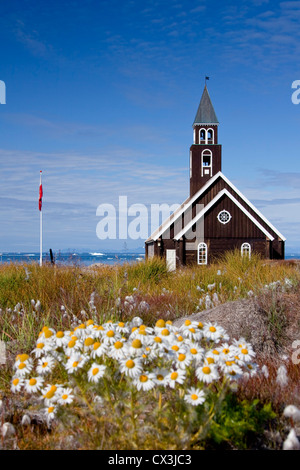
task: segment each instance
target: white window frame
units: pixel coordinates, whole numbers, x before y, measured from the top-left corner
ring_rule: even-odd
[[[241,256],[243,257],[244,255],[248,255],[249,259],[251,258],[251,247],[250,243],[246,242],[244,242],[241,246]]]
[[[213,141],[211,143],[212,146],[214,143],[214,129],[210,128],[207,129],[206,138],[206,142],[208,145],[208,140],[209,140]],[[209,131],[213,132],[212,133],[212,139],[209,139],[208,136]]]
[[[223,224],[225,225],[225,224],[229,223],[232,217],[230,213],[226,209],[222,209],[224,210],[221,210],[217,216],[218,221]],[[220,219],[220,214],[222,213],[225,212],[229,216],[228,220],[224,221]]]
[[[199,133],[199,144],[205,145],[206,143],[207,145],[207,130],[204,128],[200,128]],[[203,139],[201,139],[201,134],[202,130],[204,132],[205,138]]]
[[[211,178],[212,174],[212,151],[208,149],[204,149],[201,154],[201,176],[204,176],[204,169],[208,169],[209,171],[209,175]],[[210,165],[203,166],[203,157],[205,153],[210,156]],[[207,174],[206,172],[205,174]]]
[[[198,244],[197,253],[197,264],[200,265],[207,265],[208,251],[207,244],[203,242],[202,242]],[[205,249],[204,256],[204,258],[202,254],[201,261],[200,263],[200,249],[203,248]]]

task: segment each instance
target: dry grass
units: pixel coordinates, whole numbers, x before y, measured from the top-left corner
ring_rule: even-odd
[[[119,266],[103,266],[92,268],[73,266],[54,267],[50,265],[39,266],[35,264],[21,265],[1,265],[0,270],[0,339],[6,343],[7,361],[5,365],[0,365],[0,397],[4,402],[7,420],[13,423],[19,422],[26,408],[30,407],[30,403],[15,402],[10,394],[11,367],[18,352],[29,353],[33,348],[38,333],[45,324],[57,330],[71,328],[75,324],[92,318],[99,323],[109,320],[128,320],[138,315],[151,326],[159,318],[172,321],[205,310],[205,296],[216,294],[220,305],[243,299],[249,299],[249,294],[258,295],[261,310],[278,354],[275,360],[268,356],[259,356],[259,362],[268,366],[269,378],[260,377],[247,382],[239,390],[239,399],[252,400],[257,399],[262,403],[271,403],[279,416],[285,405],[292,403],[300,406],[299,381],[299,367],[289,360],[285,361],[290,381],[288,387],[279,387],[276,383],[277,368],[283,362],[280,358],[281,347],[294,337],[300,318],[299,313],[300,299],[298,287],[300,278],[299,264],[295,262],[265,262],[253,254],[251,260],[241,259],[238,253],[228,253],[218,263],[204,267],[197,266],[182,268],[173,273],[167,272],[165,263],[160,259]],[[31,426],[19,428],[18,443],[25,449],[43,449],[88,447],[88,443],[76,444],[76,435],[61,429],[51,433],[34,417]],[[292,285],[288,292],[277,291],[276,297],[273,290],[264,291],[265,286],[280,281],[282,286],[287,278]],[[284,424],[279,420],[279,430],[284,429]],[[87,420],[84,425],[88,431],[90,424]],[[40,307],[35,303],[40,300]]]

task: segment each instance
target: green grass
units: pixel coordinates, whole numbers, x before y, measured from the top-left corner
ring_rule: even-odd
[[[157,319],[174,320],[205,308],[205,295],[217,294],[220,303],[248,297],[250,291],[258,295],[266,285],[279,281],[283,284],[286,278],[296,287],[300,281],[299,268],[291,263],[279,263],[266,262],[253,252],[250,260],[241,257],[239,252],[228,252],[213,265],[185,267],[171,273],[167,271],[165,262],[159,258],[118,266],[103,266],[93,269],[79,266],[25,265],[9,264],[0,266],[0,338],[7,345],[8,363],[1,367],[0,382],[0,397],[9,394],[13,360],[17,353],[30,353],[42,328],[46,325],[57,330],[67,330],[91,318],[100,324],[110,319],[127,321],[136,316],[142,317],[145,323],[153,326]],[[160,416],[161,436],[162,442],[148,441],[144,445],[160,448],[179,448],[188,434],[188,446],[199,448],[207,446],[217,447],[224,444],[244,449],[249,443],[249,434],[261,433],[263,424],[274,417],[269,405],[273,398],[268,385],[263,383],[263,391],[257,384],[251,388],[247,386],[243,393],[234,398],[229,394],[221,407],[207,436],[207,443],[197,442],[197,426],[200,422],[195,414],[191,418],[191,425],[187,426],[185,410],[181,409],[181,419],[173,424],[178,427],[179,438],[169,433],[166,416]],[[264,306],[274,340],[282,342],[286,319],[284,307],[271,293],[270,298]],[[23,430],[20,438],[23,448],[54,448],[60,432],[51,435],[40,427],[32,433]],[[106,424],[101,439],[95,446],[105,446],[101,440],[106,439],[106,445],[129,447],[131,442],[118,429],[118,438],[114,439],[110,435],[112,424]],[[80,409],[74,422],[85,420],[82,426],[87,431],[81,435],[83,448],[89,448],[89,434],[96,425]],[[276,402],[277,411],[287,397],[283,397]],[[70,431],[65,427],[62,434],[66,437]],[[153,420],[151,434],[156,434]],[[34,306],[36,301],[40,301],[40,309]],[[15,421],[20,411],[15,411]],[[172,420],[172,412],[168,419]]]

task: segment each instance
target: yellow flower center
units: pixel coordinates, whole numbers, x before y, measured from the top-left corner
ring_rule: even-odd
[[[209,329],[210,332],[216,332],[216,328],[213,326],[212,325]]]
[[[191,321],[187,319],[186,321],[185,319],[185,326],[187,326],[191,325]]]
[[[131,344],[132,347],[136,349],[140,349],[142,346],[142,344],[140,340],[138,339],[134,339]]]
[[[62,397],[63,400],[66,400],[68,398],[68,394],[63,394]]]
[[[39,349],[43,349],[44,347],[44,343],[38,343],[36,347]]]
[[[95,342],[93,345],[93,349],[96,350],[101,346],[101,343],[99,342]]]
[[[161,333],[163,336],[168,336],[170,333],[168,329],[166,328],[162,330]]]
[[[47,367],[48,363],[49,362],[44,362],[42,365],[43,368]]]
[[[111,337],[110,338],[115,336],[115,334],[113,330],[109,330],[106,334],[107,337]]]
[[[124,322],[119,322],[118,326],[122,328],[125,326]]]
[[[192,333],[195,333],[195,328],[191,328],[188,330]]]
[[[178,373],[176,372],[172,372],[170,377],[172,381],[173,380],[176,380],[178,377]]]
[[[29,385],[32,386],[36,385],[37,381],[35,378],[31,378],[29,381]]]
[[[51,389],[45,394],[45,398],[49,399],[53,398],[53,397],[55,393],[55,391]]]
[[[74,361],[72,365],[73,368],[76,368],[78,366],[79,362],[78,361]]]
[[[214,358],[210,357],[207,357],[207,360],[208,364],[214,364],[215,362]]]
[[[54,410],[54,406],[52,406],[48,408],[48,413],[52,413]]]
[[[198,395],[194,394],[192,394],[191,397],[192,400],[196,401],[198,399]]]
[[[162,380],[164,379],[163,375],[159,374],[156,376],[157,380],[163,381]]]
[[[173,345],[171,349],[175,351],[178,351],[179,350],[179,346],[177,345]]]
[[[204,374],[210,374],[211,370],[210,367],[206,366],[205,368],[204,366],[202,370]]]
[[[92,372],[93,376],[97,375],[98,371],[99,373],[99,368],[95,367],[96,368],[93,368]]]
[[[94,323],[92,319],[89,319],[86,323],[87,326],[89,326],[93,324]]]
[[[123,343],[122,341],[118,341],[115,343],[114,344],[115,349],[121,349],[123,347]]]
[[[215,350],[211,351],[214,353],[212,354],[219,355],[219,351]]]
[[[183,338],[180,334],[177,338],[178,341],[181,342],[183,341]]]
[[[58,331],[56,334],[57,339],[58,338],[60,338],[64,337],[64,333],[62,331]]]
[[[154,340],[155,342],[160,343],[162,342],[162,339],[159,337],[155,337]]]
[[[12,382],[14,386],[18,385],[19,381],[18,377],[17,379],[16,377]]]
[[[132,369],[135,365],[134,361],[130,359],[130,361],[129,359],[126,363],[126,367],[130,369]]]
[[[89,337],[85,339],[84,344],[84,345],[88,347],[92,345],[93,345],[94,341],[94,339],[90,337]]]
[[[22,362],[22,363],[19,364],[18,368],[21,369],[25,368],[26,366],[26,364]]]
[[[155,326],[159,328],[164,328],[165,326],[165,321],[163,319],[159,319],[156,323],[156,324]]]
[[[229,353],[229,349],[228,348],[224,348],[223,351],[224,354],[228,354]]]
[[[193,348],[191,348],[190,351],[191,354],[196,355],[197,353],[197,349]]]
[[[198,328],[201,329],[203,328],[203,323],[201,322],[198,323]]]
[[[76,342],[73,338],[72,341],[71,339],[68,343],[68,347],[70,348],[73,348],[75,346]]]
[[[47,330],[44,332],[45,338],[51,338],[49,337],[53,336],[53,332],[52,331],[48,329],[49,330]]]
[[[29,355],[25,354],[20,354],[22,355],[18,355],[17,358],[21,361],[19,362],[24,362],[29,359]]]
[[[186,356],[185,354],[179,354],[178,356],[178,360],[181,362],[185,360]]]
[[[244,348],[242,349],[241,350],[242,354],[244,354],[244,355],[248,354],[248,350]]]
[[[141,375],[140,378],[140,382],[144,383],[148,381],[148,377],[145,375]]]

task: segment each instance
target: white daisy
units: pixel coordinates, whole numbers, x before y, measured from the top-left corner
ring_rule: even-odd
[[[188,389],[184,397],[184,400],[188,402],[190,404],[194,406],[197,406],[204,403],[205,399],[205,393],[197,388],[193,387],[192,387]]]
[[[137,389],[137,390],[141,390],[146,391],[151,390],[155,385],[156,384],[155,379],[155,374],[153,373],[146,372],[142,372],[139,376],[134,379],[133,382]]]
[[[11,385],[11,390],[14,394],[15,393],[20,391],[24,384],[24,380],[21,378],[17,376],[16,376],[12,378]]]
[[[218,380],[219,376],[217,369],[215,365],[210,365],[202,364],[201,366],[197,368],[195,372],[197,377],[200,381],[208,384],[213,382],[214,381]]]
[[[132,378],[136,378],[137,377],[141,374],[143,369],[141,359],[139,358],[124,358],[119,361],[120,363],[120,371],[126,375]]]
[[[185,370],[181,369],[177,369],[177,370],[170,372],[169,373],[166,377],[166,381],[168,385],[172,388],[175,388],[176,384],[183,384],[186,378],[186,374]]]
[[[50,406],[57,401],[57,399],[59,396],[59,392],[62,387],[61,385],[56,384],[50,385],[52,384],[48,384],[41,392],[46,406]]]
[[[65,366],[65,368],[67,371],[67,372],[71,374],[76,372],[83,367],[85,363],[88,359],[88,357],[84,355],[79,353],[75,353],[69,358]]]
[[[196,364],[202,361],[203,359],[204,353],[204,349],[201,347],[196,344],[198,343],[194,343],[193,345],[192,343],[188,349],[189,354],[190,354],[192,359]]]
[[[180,369],[184,369],[189,366],[192,361],[192,357],[186,350],[182,348],[176,354],[176,360],[175,358],[176,367],[179,367]]]
[[[55,365],[55,361],[53,357],[48,355],[38,360],[38,364],[36,368],[37,373],[43,375],[47,374],[51,372]]]
[[[210,323],[206,323],[203,328],[204,337],[215,342],[218,342],[222,337],[225,333],[225,329],[215,323],[208,322]]]
[[[63,405],[72,403],[74,399],[73,390],[70,388],[61,388],[59,391],[59,393],[57,401],[58,404]]]
[[[31,393],[35,393],[41,389],[43,385],[43,378],[41,377],[33,377],[29,379],[26,379],[25,382],[25,388],[26,392]]]
[[[45,408],[44,411],[45,416],[47,421],[48,426],[53,419],[54,419],[57,412],[57,407],[54,405],[50,405],[50,406]]]
[[[157,386],[158,385],[165,386],[167,383],[166,378],[169,373],[170,372],[166,369],[160,368],[155,368],[153,371],[154,377],[153,381],[154,380]]]
[[[106,368],[106,366],[104,365],[100,365],[94,362],[88,371],[88,380],[91,382],[97,383],[103,376],[105,372]]]
[[[117,360],[121,359],[125,357],[127,353],[127,350],[125,346],[125,340],[118,340],[111,344],[108,350],[107,351],[107,355],[112,358]]]
[[[94,359],[98,357],[99,358],[102,356],[104,356],[108,350],[109,345],[108,345],[103,342],[99,340],[94,342],[93,347],[90,353],[90,356]]]
[[[20,377],[24,377],[32,371],[33,367],[33,361],[29,358],[23,361],[21,357],[20,359],[18,359],[14,365],[14,367],[16,370],[16,375]],[[25,355],[20,355],[23,356],[27,356]]]

